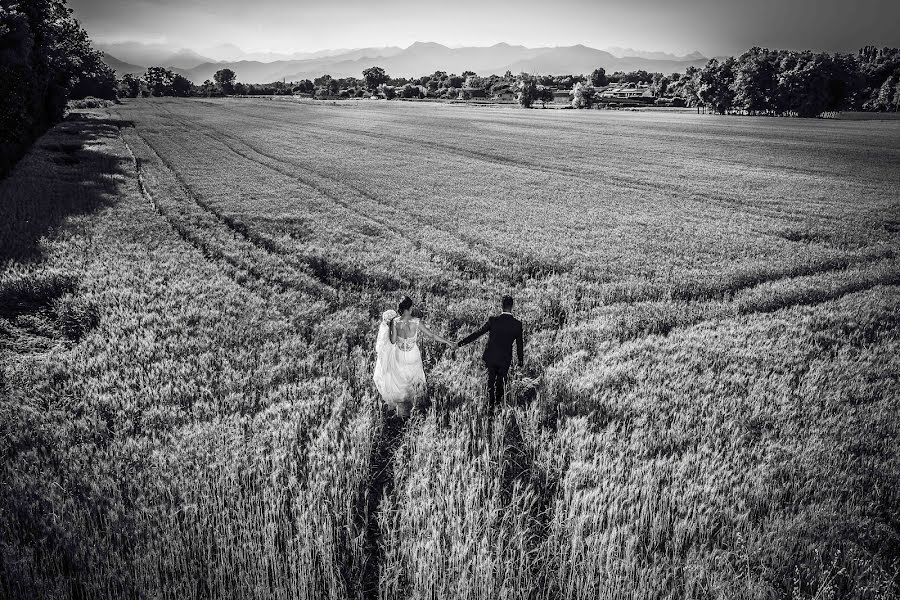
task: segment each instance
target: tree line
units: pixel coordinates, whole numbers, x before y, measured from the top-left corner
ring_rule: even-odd
[[[574,108],[589,108],[601,101],[600,92],[611,85],[647,88],[658,104],[703,107],[719,114],[786,115],[813,117],[832,111],[852,110],[873,111],[900,111],[900,49],[866,46],[854,55],[752,48],[739,56],[710,60],[704,68],[689,67],[682,73],[663,74],[644,71],[606,73],[600,66],[589,75],[576,74],[552,75],[512,74],[481,76],[470,70],[459,75],[440,71],[425,76],[392,78],[380,67],[367,68],[360,77],[334,78],[327,74],[313,80],[254,85],[237,82],[233,71],[225,69],[216,73],[215,79],[197,87],[170,71],[155,66],[141,80],[128,76],[124,80],[128,95],[168,95],[301,94],[322,98],[378,96],[390,99],[401,98],[467,99],[473,95],[495,95],[510,93],[523,107],[553,101],[555,90],[568,90]]]
[[[873,111],[900,111],[900,49],[866,46],[855,55],[772,50],[755,47],[737,57],[730,57],[723,60],[711,59],[703,69],[688,69],[684,75],[668,79],[661,76],[653,78],[652,83],[660,95],[680,96],[693,105],[702,105],[719,114],[738,113],[743,114],[794,115],[802,117],[814,117],[830,111],[854,110]]]
[[[6,173],[32,142],[50,126],[63,117],[68,100],[92,96],[112,100],[116,98],[116,75],[103,60],[103,54],[93,49],[87,34],[73,17],[64,0],[0,0],[0,176]]]

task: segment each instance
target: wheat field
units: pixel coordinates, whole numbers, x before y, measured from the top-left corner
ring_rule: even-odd
[[[900,585],[900,122],[723,117],[676,112],[564,111],[372,101],[323,103],[249,99],[139,99],[106,109],[78,111],[43,137],[0,188],[0,594],[10,598],[463,598],[467,599],[724,598],[896,598]],[[370,381],[378,316],[408,293],[433,330],[455,340],[479,326],[508,292],[526,328],[525,364],[507,405],[494,416],[486,411],[479,349],[425,345],[430,404],[403,424],[385,413]]]

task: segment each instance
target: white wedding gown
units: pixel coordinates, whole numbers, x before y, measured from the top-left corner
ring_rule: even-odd
[[[408,416],[410,411],[425,391],[426,382],[421,353],[417,343],[419,332],[419,319],[412,319],[408,322],[414,333],[405,337],[395,336],[395,343],[390,343],[389,328],[390,321],[396,313],[392,310],[384,313],[375,344],[376,360],[373,378],[377,389],[384,401],[402,416]]]

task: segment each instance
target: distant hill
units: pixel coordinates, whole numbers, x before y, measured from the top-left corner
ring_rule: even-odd
[[[189,49],[181,49],[165,58],[156,64],[172,68],[188,70],[207,63],[214,62],[213,59],[203,56]]]
[[[214,72],[226,67],[235,71],[238,80],[247,83],[267,83],[279,80],[293,81],[316,78],[328,73],[334,77],[360,77],[364,69],[373,66],[383,67],[390,76],[407,77],[427,75],[439,70],[459,74],[468,69],[483,75],[524,72],[546,74],[588,74],[599,66],[608,72],[642,70],[667,73],[683,72],[687,66],[704,66],[708,60],[697,52],[681,57],[659,53],[647,53],[643,56],[616,56],[610,52],[580,45],[545,48],[531,48],[503,43],[487,47],[470,47],[452,48],[432,42],[417,42],[405,49],[397,47],[368,48],[289,55],[263,53],[260,57],[297,56],[275,60],[241,60],[215,61],[189,50],[164,53],[160,47],[140,44],[119,44],[104,47],[110,57],[121,65],[125,72],[144,71],[136,64],[168,66],[197,84],[213,77]],[[225,54],[250,56],[236,46],[224,45],[209,49],[219,55]],[[128,52],[127,58],[109,50],[113,46]],[[153,60],[134,60],[135,55]],[[120,67],[110,64],[118,72]]]
[[[609,72],[643,70],[667,73],[682,71],[688,66],[703,66],[708,61],[703,56],[671,60],[652,59],[637,57],[617,57],[607,52],[581,45],[549,48],[532,48],[502,44],[486,47],[467,47],[452,49],[439,44],[419,42],[392,56],[381,57],[375,62],[369,57],[350,60],[343,56],[301,62],[298,69],[285,73],[284,77],[289,80],[312,78],[328,73],[335,77],[358,76],[364,68],[377,64],[393,76],[421,76],[438,70],[459,73],[465,70],[472,70],[482,75],[501,74],[508,70],[514,73],[523,72],[549,74],[587,74],[601,66]]]
[[[558,74],[570,73],[575,74],[588,74],[598,67],[602,67],[610,74],[616,71],[630,71],[643,70],[662,73],[683,72],[688,65],[703,66],[707,62],[706,58],[682,60],[654,59],[628,56],[624,57],[617,57],[608,52],[580,45],[547,49],[533,57],[521,59],[501,67],[516,73],[522,72],[543,74],[547,73]]]
[[[122,61],[108,53],[105,53],[103,59],[106,64],[116,72],[116,76],[120,78],[126,74],[140,75],[146,71],[145,67],[132,64]]]
[[[705,56],[696,51],[690,53],[682,56],[664,52],[639,50],[631,48],[614,47],[605,47],[605,51],[617,57],[633,57],[654,60],[692,61],[699,60],[706,60]]]

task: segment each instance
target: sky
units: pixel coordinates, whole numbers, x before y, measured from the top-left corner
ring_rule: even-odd
[[[683,54],[696,50],[708,56],[735,54],[755,45],[775,48],[854,52],[863,45],[900,46],[900,0],[382,0],[68,0],[75,15],[94,40],[103,43],[130,41],[167,44],[175,48],[203,49],[230,42],[249,52],[300,52],[336,48],[407,46],[416,41],[432,41],[451,46],[484,46],[504,42],[532,47],[581,44],[597,48],[615,46]]]

